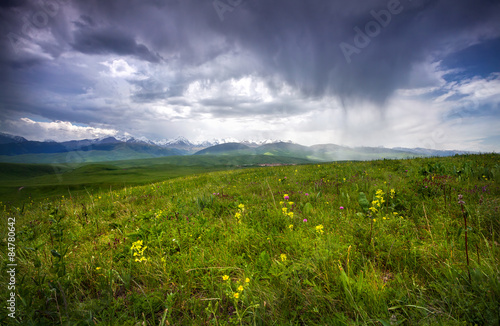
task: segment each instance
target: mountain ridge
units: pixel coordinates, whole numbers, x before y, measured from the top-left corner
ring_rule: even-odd
[[[95,162],[132,158],[148,158],[172,156],[199,155],[260,155],[301,158],[313,161],[359,160],[388,159],[437,156],[452,156],[458,154],[474,154],[474,152],[450,150],[437,150],[421,148],[410,148],[398,147],[392,148],[363,146],[359,147],[352,147],[333,144],[319,144],[308,146],[297,144],[290,141],[270,140],[252,141],[254,140],[236,141],[229,139],[214,139],[210,141],[192,142],[181,136],[169,140],[153,141],[146,138],[122,137],[109,136],[93,139],[73,140],[61,142],[47,141],[33,141],[17,136],[4,133],[0,133],[0,162],[10,162],[29,163],[41,158],[45,163],[49,156],[54,162],[72,162],[77,159]]]

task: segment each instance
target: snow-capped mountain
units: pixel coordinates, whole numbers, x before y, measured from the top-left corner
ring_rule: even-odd
[[[348,160],[363,160],[379,158],[398,158],[436,156],[449,156],[457,154],[465,154],[471,152],[447,150],[435,150],[419,148],[395,148],[391,149],[382,147],[348,147],[331,144],[304,146],[288,141],[280,141],[271,139],[257,140],[239,140],[232,138],[226,138],[197,141],[193,142],[184,137],[178,137],[173,139],[151,140],[145,137],[135,138],[129,135],[108,136],[95,139],[88,139],[59,142],[49,142],[31,141],[21,137],[0,133],[0,162],[4,155],[4,161],[14,162],[11,157],[20,155],[18,162],[24,162],[22,155],[27,154],[50,154],[60,160],[67,162],[72,156],[64,153],[79,151],[80,155],[92,155],[101,160],[115,160],[197,154],[220,155],[270,155],[274,156],[313,159],[323,161]]]
[[[19,143],[28,141],[24,138],[23,137],[17,136],[12,135],[3,133],[0,132],[0,144]]]
[[[230,143],[240,143],[250,147],[257,147],[266,144],[276,143],[280,142],[293,143],[290,141],[285,141],[268,139],[262,140],[239,140],[235,138],[223,138],[207,140],[195,141],[191,141],[186,138],[182,136],[172,139],[166,139],[154,141],[148,140],[149,142],[158,146],[164,147],[190,149],[194,149],[198,150],[209,147],[219,145]]]

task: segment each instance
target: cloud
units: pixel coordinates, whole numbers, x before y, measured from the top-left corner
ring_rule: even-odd
[[[29,140],[42,141],[46,140],[63,141],[71,140],[92,139],[108,136],[115,136],[119,133],[116,130],[96,127],[74,125],[71,122],[65,121],[41,122],[32,120],[28,118],[22,118],[17,120],[12,120],[2,121],[0,124],[1,129],[8,133],[16,135],[21,135]]]
[[[500,37],[500,3],[493,1],[412,0],[314,1],[291,0],[224,2],[234,8],[224,12],[222,21],[212,1],[141,1],[53,0],[60,6],[50,14],[43,1],[27,0],[0,6],[0,35],[18,35],[20,41],[12,43],[9,37],[0,38],[0,122],[15,121],[27,117],[49,121],[70,121],[73,125],[114,130],[154,138],[185,136],[192,139],[229,137],[290,139],[307,144],[314,142],[379,145],[428,143],[425,138],[437,139],[435,146],[485,146],[481,139],[496,139],[495,131],[484,129],[498,121],[498,72],[492,63],[496,57],[495,47],[481,46]],[[490,64],[486,68],[474,59],[477,53],[487,51]],[[446,135],[453,135],[448,142],[431,135],[441,128]],[[347,61],[342,43],[355,48]],[[459,119],[468,121],[461,126],[471,134],[456,132]],[[66,138],[72,130],[79,137],[81,129],[62,129]],[[48,129],[39,128],[44,138]]]
[[[125,60],[121,59],[115,59],[117,60],[107,61],[102,62],[100,63],[106,66],[110,69],[110,76],[113,77],[131,77],[135,75],[137,71],[134,67],[129,65]]]
[[[159,62],[162,58],[157,54],[152,53],[144,44],[137,43],[133,36],[128,33],[115,28],[108,27],[106,28],[95,28],[79,25],[81,26],[78,30],[74,32],[74,42],[71,44],[74,50],[87,54],[106,54],[129,55],[134,56],[140,59],[151,62]]]

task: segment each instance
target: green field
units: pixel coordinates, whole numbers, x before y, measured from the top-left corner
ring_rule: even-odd
[[[172,156],[166,157],[79,164],[22,164],[0,163],[0,200],[4,202],[21,203],[32,200],[38,200],[62,195],[69,196],[121,189],[128,186],[142,185],[181,176],[208,172],[250,167],[265,163],[290,164],[302,164],[312,162],[305,159],[275,156],[271,158],[261,155],[248,155],[231,157],[217,156]]]
[[[190,157],[165,158],[158,161],[135,161],[76,166],[50,166],[18,165],[2,166],[1,244],[2,264],[0,279],[3,289],[9,282],[8,256],[16,262],[15,319],[8,316],[9,311],[2,306],[0,320],[1,325],[375,325],[497,325],[500,321],[500,186],[500,155],[487,154],[436,158],[314,164],[251,168],[274,155],[252,161],[248,158],[200,156],[192,161]],[[18,182],[27,182],[21,193],[27,189],[37,195],[36,200],[26,197],[9,199],[4,189],[24,186]],[[2,303],[11,295],[2,291]],[[7,244],[15,237],[15,249]],[[48,190],[53,197],[42,196]]]

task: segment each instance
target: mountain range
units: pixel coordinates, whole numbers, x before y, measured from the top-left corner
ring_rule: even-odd
[[[414,157],[441,156],[451,156],[457,154],[465,154],[470,152],[447,150],[447,151],[418,148],[351,147],[329,144],[305,146],[286,141],[273,140],[255,141],[239,141],[232,139],[221,139],[194,143],[183,137],[170,140],[152,141],[145,138],[121,138],[109,137],[94,139],[75,140],[62,142],[48,141],[31,141],[19,136],[0,133],[0,162],[23,163],[78,163],[87,162],[110,161],[171,156],[196,155],[262,155],[306,159],[313,161],[364,160],[388,158],[392,159]]]

